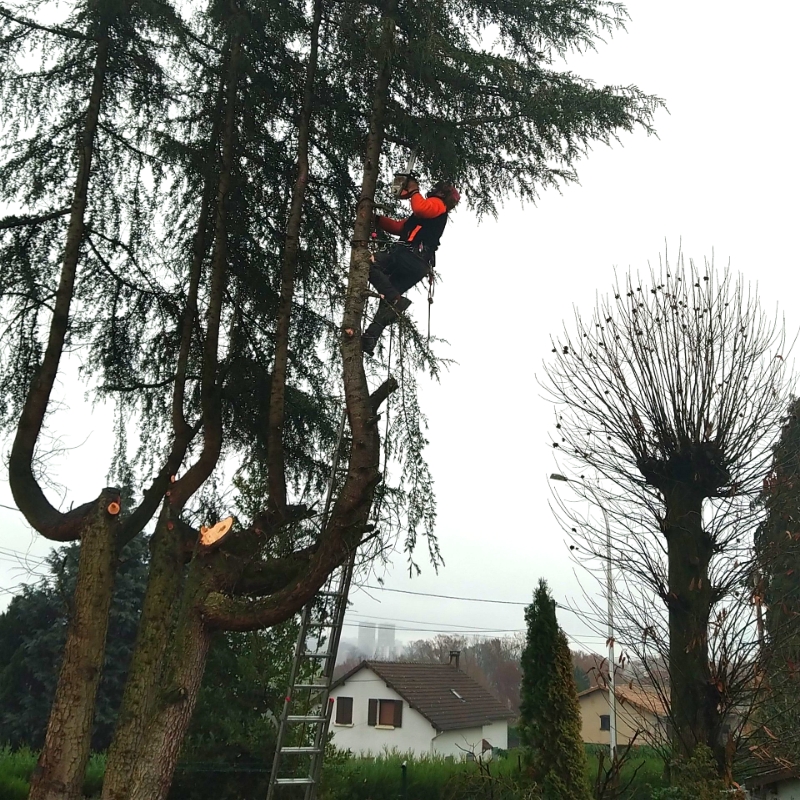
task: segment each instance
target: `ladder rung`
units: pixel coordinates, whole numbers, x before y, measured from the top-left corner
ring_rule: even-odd
[[[306,747],[302,746],[291,746],[287,747],[282,747],[280,751],[283,754],[314,754],[324,752],[321,748],[310,746]]]
[[[301,655],[308,658],[329,658],[334,655],[331,653],[322,653],[306,652]]]
[[[313,690],[311,691],[320,690],[324,690],[330,687],[326,684],[296,684],[293,688],[296,690]]]
[[[291,722],[323,722],[327,720],[327,718],[323,716],[315,715],[289,715],[286,717],[286,721]]]
[[[315,783],[314,779],[310,777],[302,777],[300,778],[277,778],[275,781],[276,784],[283,785],[311,785]]]
[[[306,623],[306,627],[309,628],[334,627],[336,623],[332,620],[328,621],[310,622]]]
[[[321,591],[317,593],[317,596],[330,597],[342,597],[342,592],[334,591]]]

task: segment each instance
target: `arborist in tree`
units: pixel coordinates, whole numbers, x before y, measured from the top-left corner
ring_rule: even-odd
[[[418,182],[409,174],[398,197],[410,200],[412,215],[399,221],[381,215],[376,218],[376,228],[401,238],[388,251],[377,253],[372,259],[369,280],[381,296],[379,308],[373,320],[362,336],[362,350],[372,356],[383,329],[393,323],[410,305],[412,301],[402,295],[432,272],[435,262],[435,254],[448,219],[448,214],[459,202],[460,194],[452,183],[443,180],[434,185],[426,198],[420,193]]]

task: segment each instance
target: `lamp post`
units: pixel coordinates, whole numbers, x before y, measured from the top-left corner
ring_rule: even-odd
[[[613,590],[613,579],[611,561],[611,532],[607,512],[599,500],[595,491],[589,486],[589,488],[603,514],[606,531],[606,549],[607,553],[606,576],[608,657],[609,671],[608,692],[609,714],[609,745],[611,764],[616,764],[617,742],[616,708],[615,685],[615,650],[614,627]],[[550,474],[550,481],[577,482],[557,473]]]

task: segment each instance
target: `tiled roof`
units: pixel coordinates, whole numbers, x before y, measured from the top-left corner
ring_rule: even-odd
[[[623,706],[627,703],[658,716],[665,716],[667,712],[662,699],[656,691],[639,688],[632,688],[628,686],[615,686],[615,695],[618,702]],[[609,692],[607,687],[594,686],[577,694],[579,698],[600,691],[604,693]]]
[[[410,706],[424,716],[439,732],[480,726],[494,720],[509,719],[516,716],[515,712],[509,710],[486,689],[460,670],[447,664],[369,661],[362,661],[359,665],[336,681],[335,686],[342,685],[354,674],[364,668],[372,670],[391,688],[404,698]]]

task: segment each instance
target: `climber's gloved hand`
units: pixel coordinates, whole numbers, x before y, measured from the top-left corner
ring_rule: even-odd
[[[419,192],[419,184],[413,177],[409,177],[406,182],[405,185],[399,195],[400,199],[408,199],[412,195]]]

